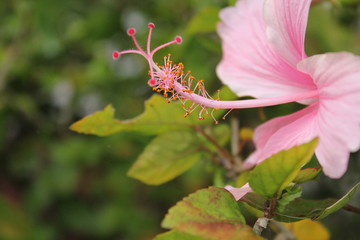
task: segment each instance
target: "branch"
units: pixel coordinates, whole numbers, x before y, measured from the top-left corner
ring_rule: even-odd
[[[274,215],[277,203],[277,195],[275,195],[269,202],[268,200],[268,205],[264,210],[264,217],[260,218],[259,217],[253,227],[253,231],[258,235],[261,236],[262,231],[267,228],[269,222]]]
[[[353,206],[349,204],[347,204],[342,208],[345,210],[359,214],[360,214],[360,208]]]
[[[194,127],[195,130],[201,134],[215,146],[223,157],[227,160],[228,160],[227,165],[228,166],[224,166],[228,168],[233,166],[235,165],[235,161],[232,155],[223,147],[211,136],[204,131],[201,127]]]

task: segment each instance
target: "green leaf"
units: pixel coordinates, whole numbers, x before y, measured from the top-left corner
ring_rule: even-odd
[[[329,206],[330,206],[336,202],[336,199],[313,200],[306,200],[301,198],[297,198],[285,207],[284,210],[276,212],[275,215],[274,219],[283,222],[291,222],[298,221],[309,218],[310,219],[315,219]]]
[[[103,111],[99,111],[80,120],[70,126],[70,130],[76,131],[80,133],[92,134],[102,136],[110,135],[123,129],[122,123],[118,120],[114,119],[114,115],[115,111],[112,105],[108,105]]]
[[[202,237],[208,239],[225,239],[230,240],[245,239],[249,240],[256,239],[263,239],[260,237],[255,235],[251,228],[245,224],[244,218],[237,203],[232,196],[232,195],[222,188],[210,187],[210,188],[200,190],[188,196],[171,208],[162,223],[162,227],[172,229],[193,235]]]
[[[267,199],[263,196],[253,192],[249,192],[251,193],[247,193],[242,199],[241,197],[241,201],[246,203],[250,205],[252,207],[262,211],[264,210],[267,202]]]
[[[270,198],[279,193],[289,185],[296,177],[298,173],[305,164],[310,161],[318,142],[316,139],[308,143],[293,148],[288,150],[282,151],[274,155],[267,159],[263,162],[255,167],[255,169],[251,172],[249,182],[251,187],[255,192],[263,195]]]
[[[310,181],[314,179],[318,176],[322,169],[321,167],[316,167],[314,168],[306,168],[301,170],[293,181],[294,183],[301,184]]]
[[[175,230],[172,230],[165,233],[161,234],[160,234],[153,239],[156,240],[207,240],[207,239],[202,237],[190,235],[189,234],[180,232]]]
[[[216,26],[220,19],[219,18],[219,14],[220,8],[212,7],[208,7],[202,9],[190,22],[187,28],[188,35],[189,34],[194,34],[203,33],[216,32]]]
[[[171,131],[158,136],[149,143],[128,172],[128,176],[135,178],[149,185],[159,185],[171,180],[187,170],[197,161],[201,158],[202,153],[199,151],[201,144],[199,140],[193,131]]]
[[[324,218],[332,213],[337,211],[346,205],[351,198],[355,193],[359,187],[360,186],[360,182],[358,182],[353,188],[349,190],[349,192],[340,199],[330,206],[325,209],[324,210],[316,219],[318,219],[319,220]]]
[[[114,108],[110,105],[109,105],[102,111],[97,112],[82,119],[71,125],[70,129],[76,132],[101,136],[105,136],[124,131],[134,131],[149,135],[156,135],[167,131],[185,129],[193,126],[200,125],[213,124],[214,120],[210,117],[208,117],[204,120],[198,120],[197,112],[192,113],[186,118],[182,117],[185,113],[180,102],[167,103],[166,99],[158,94],[154,94],[149,100],[145,102],[145,109],[144,113],[135,118],[128,120],[119,120],[114,118],[115,112]],[[223,88],[221,91],[221,99],[223,100],[234,99],[236,96],[227,88]],[[221,109],[214,112],[215,118],[220,118],[225,111]]]
[[[291,201],[287,204],[284,204],[276,209],[274,219],[278,221],[285,222],[292,222],[299,221],[305,219],[321,220],[330,214],[335,212],[345,206],[360,186],[360,182],[359,181],[345,196],[338,200],[334,199],[312,200],[308,200],[300,198],[297,198]],[[265,197],[255,193],[247,193],[240,201],[247,203],[252,207],[261,211],[264,211],[267,204],[267,200]],[[295,191],[292,195],[286,196],[286,200],[290,200],[297,195],[299,190]]]
[[[300,197],[302,193],[302,187],[298,186],[300,187],[294,187],[296,188],[289,187],[284,194],[282,194],[280,199],[277,202],[277,210],[280,211],[284,210],[285,207],[291,202],[295,199]]]
[[[274,219],[281,221],[286,222],[298,221],[303,219],[308,218],[315,220],[320,220],[335,212],[339,210],[347,204],[350,199],[355,193],[360,185],[360,181],[345,195],[339,200],[334,199],[316,200],[306,200],[298,198],[293,201],[284,208],[284,210],[277,212]]]

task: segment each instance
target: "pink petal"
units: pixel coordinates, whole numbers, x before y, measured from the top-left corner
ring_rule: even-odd
[[[319,137],[319,144],[316,150],[316,155],[326,175],[332,178],[340,178],[346,171],[350,152],[359,150],[360,144],[360,118],[353,117],[360,114],[353,108],[354,115],[351,111],[345,112],[340,101],[330,100],[325,100],[307,107],[302,110],[290,115],[273,119],[263,124],[256,129],[254,139],[256,147],[256,151],[245,161],[244,167],[248,168],[260,163],[272,155],[276,153],[305,143],[316,137]]]
[[[326,54],[313,56],[303,60],[298,65],[299,70],[310,75],[319,88],[319,102],[313,104],[293,114],[286,116],[273,119],[262,125],[256,129],[254,139],[256,147],[256,151],[245,161],[244,167],[250,167],[261,162],[272,155],[278,152],[307,142],[316,137],[319,137],[319,144],[316,150],[316,155],[323,168],[324,173],[331,178],[339,178],[344,174],[347,168],[349,157],[349,153],[359,150],[360,145],[360,57],[348,53],[328,53]]]
[[[288,61],[291,65],[295,65],[300,61],[306,57],[304,47],[305,35],[308,17],[309,7],[310,9],[311,0],[265,0],[264,17],[267,26],[266,33],[267,37],[278,54]]]
[[[346,171],[350,152],[357,151],[360,147],[360,57],[349,53],[343,52],[341,53],[329,53],[320,55],[316,55],[304,60],[298,64],[299,70],[310,74],[319,88],[319,92],[320,106],[317,118],[317,130],[320,137],[320,142],[316,152],[319,161],[323,167],[326,175],[333,178],[340,178]]]
[[[266,24],[263,18],[264,0],[243,0],[237,2],[236,6],[227,8],[221,11],[220,16],[222,21],[218,26],[218,31],[223,43],[223,58],[217,68],[217,72],[221,80],[233,90],[239,96],[251,96],[261,98],[283,96],[315,89],[312,79],[308,75],[298,71],[295,66],[287,62],[282,53],[274,50],[266,35]],[[280,12],[284,9],[278,9]]]
[[[253,191],[249,185],[249,183],[246,183],[245,185],[240,188],[235,188],[229,185],[228,185],[224,188],[231,193],[236,200],[237,201],[238,201],[244,196],[248,193]]]
[[[360,98],[359,92],[360,88],[359,71],[360,73],[360,57],[348,52],[341,52],[337,53],[330,53],[312,56],[303,61],[298,64],[297,68],[307,74],[311,75],[320,92],[320,97],[323,99],[338,99],[336,98],[346,99],[359,102]]]
[[[271,156],[283,150],[289,149],[295,146],[301,145],[310,141],[318,136],[315,126],[319,105],[320,104],[316,103],[292,114],[286,116],[275,118],[261,125],[255,130],[254,139],[256,150],[253,154],[249,156],[244,165],[245,168],[251,167],[260,163]]]

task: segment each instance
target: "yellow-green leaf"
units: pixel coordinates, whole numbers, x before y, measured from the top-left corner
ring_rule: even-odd
[[[211,240],[212,239],[216,240],[220,239],[233,240],[243,239],[250,240],[257,240],[262,238],[256,235],[249,226],[245,225],[245,221],[243,216],[237,203],[227,191],[221,188],[211,187],[210,188],[200,190],[188,196],[171,208],[162,223],[163,228],[174,229],[181,232]]]
[[[165,233],[160,234],[153,239],[156,240],[208,240],[208,239],[201,237],[192,235],[185,233],[180,232],[175,230],[172,230]]]
[[[241,187],[247,183],[249,182],[250,175],[251,171],[245,171],[243,172],[242,172],[238,178],[236,180],[236,187],[240,188]]]
[[[279,193],[289,185],[295,178],[301,169],[306,163],[310,161],[318,142],[316,139],[308,143],[277,153],[255,167],[255,169],[251,172],[249,182],[251,187],[255,192],[263,195],[270,198]]]
[[[189,169],[194,163],[200,159],[202,153],[199,151],[200,145],[199,139],[193,131],[172,131],[159,135],[149,143],[128,172],[128,175],[150,185],[159,185],[171,180]]]
[[[306,168],[301,170],[293,181],[294,183],[301,184],[312,180],[318,176],[322,169],[321,167],[317,167],[313,168]]]
[[[80,120],[70,126],[70,130],[76,131],[80,133],[92,134],[102,136],[110,135],[119,131],[123,130],[123,126],[120,121],[114,118],[115,110],[112,105],[107,105],[103,111],[99,111]]]
[[[213,124],[215,120],[209,116],[204,120],[199,120],[196,111],[185,118],[183,117],[185,113],[180,102],[167,103],[165,98],[155,93],[149,100],[145,102],[145,111],[137,117],[127,120],[119,120],[115,118],[115,110],[110,104],[102,111],[97,112],[82,119],[76,122],[70,126],[70,129],[77,132],[87,134],[92,134],[100,136],[105,136],[124,131],[134,131],[144,133],[142,134],[154,135],[168,131],[188,128],[192,126],[200,125]],[[223,88],[221,91],[221,99],[223,100],[234,99],[236,96],[227,88]],[[225,110],[220,109],[214,112],[214,117],[219,118],[224,114]]]

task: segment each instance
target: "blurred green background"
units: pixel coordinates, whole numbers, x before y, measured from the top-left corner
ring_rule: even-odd
[[[147,84],[146,62],[138,56],[123,56],[117,61],[112,61],[111,51],[133,48],[131,40],[126,34],[126,28],[137,27],[139,42],[145,42],[147,35],[147,22],[156,23],[153,41],[154,46],[170,41],[177,35],[183,35],[184,43],[157,53],[158,60],[171,51],[174,61],[181,59],[187,68],[199,79],[207,79],[208,90],[221,87],[214,70],[221,57],[220,40],[214,31],[218,10],[235,1],[219,0],[78,0],[3,0],[0,6],[0,207],[0,239],[8,240],[33,239],[39,240],[56,239],[66,240],[79,239],[120,239],[125,240],[150,239],[162,230],[160,223],[168,208],[190,193],[212,184],[211,165],[205,161],[198,164],[181,177],[159,187],[147,186],[126,176],[126,172],[151,138],[133,133],[123,133],[104,138],[82,135],[72,132],[67,128],[74,122],[89,114],[102,109],[111,102],[117,110],[117,117],[123,119],[135,117],[142,112],[144,103],[153,93]],[[343,1],[348,3],[341,7],[335,7],[329,3],[316,5],[311,11],[307,37],[307,54],[346,50],[360,55],[360,6],[357,1]],[[359,156],[354,154],[348,174],[340,180],[330,180],[323,177],[320,182],[310,183],[305,190],[310,197],[339,197],[357,181],[360,168]],[[325,221],[334,237],[347,235],[347,239],[357,239],[360,233],[356,227],[360,224],[358,215],[341,212]],[[256,110],[243,110],[240,119],[243,126],[256,127],[261,121]],[[265,109],[265,113],[269,118],[291,112],[299,106],[290,104]],[[359,194],[352,200],[355,205],[359,203]]]

